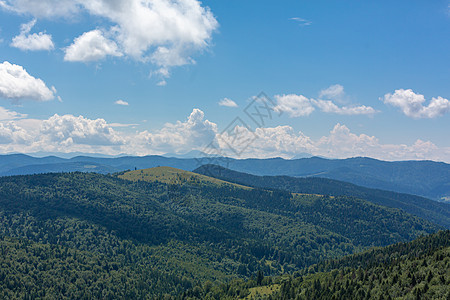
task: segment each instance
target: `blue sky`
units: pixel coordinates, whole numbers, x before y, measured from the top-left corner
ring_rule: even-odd
[[[449,0],[423,1],[285,1],[255,1],[133,0],[129,1],[83,0],[1,0],[0,6],[0,153],[75,152],[142,155],[185,152],[197,150],[239,157],[293,157],[303,152],[330,157],[368,156],[386,160],[429,159],[450,162],[450,4]],[[272,118],[263,124],[256,124],[245,112],[247,105],[253,110],[255,97],[263,91],[270,99]],[[238,116],[240,122],[232,123]]]

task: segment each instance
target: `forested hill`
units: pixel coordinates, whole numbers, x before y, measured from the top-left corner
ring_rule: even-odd
[[[447,230],[406,243],[401,243],[386,247],[373,249],[359,254],[347,256],[341,259],[325,261],[305,269],[292,275],[277,277],[266,277],[261,272],[252,281],[237,280],[229,284],[218,285],[213,287],[198,286],[183,293],[184,297],[194,299],[284,299],[376,299],[450,299],[450,231]]]
[[[45,298],[106,298],[111,294],[119,298],[140,299],[167,294],[175,295],[194,287],[199,282],[227,282],[234,278],[247,279],[261,271],[268,276],[295,272],[320,261],[354,253],[373,246],[383,246],[402,241],[409,241],[421,235],[437,231],[439,227],[431,223],[403,212],[349,197],[332,197],[316,195],[293,195],[289,192],[242,188],[234,185],[205,184],[188,180],[174,184],[157,181],[130,181],[113,176],[90,173],[60,173],[5,177],[0,178],[0,299],[36,297]]]
[[[319,177],[333,179],[348,182],[362,186],[418,195],[437,200],[450,199],[450,165],[442,162],[424,161],[402,161],[390,162],[362,157],[343,159],[328,159],[316,157],[288,160],[280,158],[262,159],[236,159],[220,157],[208,157],[184,158],[166,157],[154,155],[139,157],[134,156],[112,157],[108,158],[102,157],[78,156],[69,159],[65,159],[53,156],[38,158],[22,154],[13,154],[9,155],[0,155],[0,176],[32,174],[54,172],[71,172],[75,171],[94,172],[105,174],[127,170],[150,168],[160,166],[168,166],[185,170],[191,171],[204,164],[217,164],[238,171],[258,175],[277,176],[281,175],[297,177]]]
[[[401,297],[420,299],[450,299],[450,231],[446,230],[430,236],[421,238],[409,243],[401,243],[381,249],[377,249],[331,262],[326,262],[310,268],[310,273],[322,268],[332,270],[296,278],[292,277],[282,283],[279,293],[272,299],[287,299],[294,295],[299,299],[330,299],[334,298],[361,299],[366,298],[377,299],[393,299]]]
[[[340,196],[349,196],[367,200],[377,204],[400,209],[450,229],[450,204],[437,202],[426,198],[413,195],[368,188],[359,186],[350,183],[324,178],[309,177],[307,178],[300,178],[285,176],[258,176],[231,170],[215,165],[205,165],[194,170],[195,173],[206,175],[227,181],[260,188],[284,190],[297,193],[318,194]]]

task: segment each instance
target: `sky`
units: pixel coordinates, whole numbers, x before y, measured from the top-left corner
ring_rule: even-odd
[[[307,154],[335,158],[363,156],[386,160],[432,160],[450,163],[450,0],[357,1],[309,0],[286,1],[252,0],[203,1],[189,0],[0,0],[0,153],[99,153],[113,155],[183,154],[193,150],[238,158],[301,157]]]

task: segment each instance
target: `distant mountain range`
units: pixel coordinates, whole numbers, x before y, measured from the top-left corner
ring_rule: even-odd
[[[320,177],[343,181],[370,188],[374,188],[418,195],[437,200],[443,200],[450,198],[450,165],[442,162],[424,161],[406,161],[390,162],[361,157],[345,159],[328,159],[316,157],[288,160],[280,158],[262,159],[238,159],[210,157],[187,158],[167,157],[154,155],[140,157],[128,156],[108,158],[85,156],[77,156],[69,159],[52,156],[38,158],[22,154],[12,154],[10,155],[0,155],[0,176],[32,174],[54,172],[68,172],[77,171],[101,173],[105,174],[127,170],[140,169],[162,166],[168,166],[191,171],[205,164],[216,164],[237,171],[257,175],[275,176],[282,175],[294,177]],[[202,155],[192,152],[188,156]]]

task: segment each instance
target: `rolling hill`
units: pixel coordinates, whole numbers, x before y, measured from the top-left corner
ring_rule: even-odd
[[[354,197],[367,200],[373,203],[389,207],[401,209],[407,212],[441,225],[446,228],[450,228],[450,205],[445,203],[441,203],[425,198],[417,196],[363,187],[348,183],[330,179],[313,177],[303,178],[298,178],[286,176],[258,176],[230,170],[219,166],[211,165],[205,165],[193,171],[195,172],[228,181],[250,186],[267,189],[277,189],[289,191],[295,193],[317,194]]]
[[[450,231],[446,230],[405,243],[401,243],[382,248],[372,249],[359,254],[349,256],[339,259],[325,261],[302,270],[294,274],[280,277],[266,277],[261,273],[253,280],[236,280],[230,284],[225,284],[209,287],[199,285],[183,293],[182,297],[193,299],[220,299],[224,298],[235,299],[367,299],[450,299]]]
[[[245,189],[251,189],[249,187],[226,181],[221,180],[216,178],[192,172],[170,167],[155,167],[153,168],[124,172],[118,176],[119,178],[132,181],[160,182],[173,185],[182,185],[186,184],[193,185],[211,185],[219,187],[226,186],[235,187]]]
[[[126,180],[115,176],[90,173],[59,173],[4,177],[0,178],[0,269],[1,297],[19,298],[38,293],[39,297],[62,298],[98,298],[116,294],[123,298],[140,298],[178,294],[194,287],[199,282],[229,282],[234,278],[249,278],[260,271],[267,275],[278,275],[297,271],[320,261],[354,253],[373,246],[383,246],[402,241],[409,241],[419,236],[437,231],[440,227],[404,212],[349,197],[332,197],[317,195],[294,195],[288,192],[251,189],[203,177],[204,183],[189,179],[198,176],[168,168],[159,168],[145,172],[161,177],[186,178],[174,184],[162,182],[153,177],[148,180]],[[138,179],[140,172],[131,171],[118,175]]]
[[[170,158],[156,155],[139,157],[128,156],[112,158],[81,156],[65,159],[52,156],[41,158],[36,158],[21,154],[0,155],[0,175],[19,175],[45,173],[57,171],[66,172],[80,171],[104,173],[120,172],[126,170],[143,169],[161,166],[168,166],[185,170],[191,171],[205,164],[217,164],[236,171],[265,176],[319,177],[343,181],[366,187],[424,196],[436,200],[444,200],[450,198],[450,165],[442,162],[422,161],[406,161],[390,162],[361,157],[345,159],[328,159],[316,157],[288,160],[280,158],[266,159],[240,159],[205,157],[191,158]],[[93,167],[89,168],[81,168],[86,165]]]

